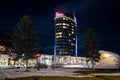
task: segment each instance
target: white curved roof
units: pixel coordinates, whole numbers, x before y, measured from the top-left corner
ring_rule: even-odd
[[[101,50],[98,52],[103,53],[101,52],[108,54],[109,54],[119,59],[120,59],[120,56],[116,53],[108,51]]]

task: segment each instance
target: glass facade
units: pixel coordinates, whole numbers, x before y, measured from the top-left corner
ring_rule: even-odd
[[[74,16],[70,14],[65,14],[57,12],[55,18],[55,53],[54,51],[55,55],[70,56],[75,56],[76,52],[76,28],[74,18]]]

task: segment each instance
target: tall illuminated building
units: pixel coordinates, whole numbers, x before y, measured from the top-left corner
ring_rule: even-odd
[[[54,55],[70,56],[77,56],[77,38],[76,31],[77,25],[76,27],[77,22],[76,24],[76,19],[74,15],[67,13],[68,14],[60,12],[56,12],[55,17],[55,42],[54,51]]]

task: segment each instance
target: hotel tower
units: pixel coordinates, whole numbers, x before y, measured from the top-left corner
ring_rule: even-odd
[[[77,36],[76,31],[77,25],[76,27],[77,23],[76,25],[76,19],[74,15],[69,13],[56,12],[55,17],[55,40],[54,51],[54,55],[69,56],[77,56]]]

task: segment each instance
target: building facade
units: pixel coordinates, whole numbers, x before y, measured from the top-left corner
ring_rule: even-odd
[[[69,14],[65,14],[61,12],[56,12],[55,19],[55,40],[54,53],[55,55],[68,56],[77,56],[77,42],[76,27],[76,19],[74,15]]]
[[[99,51],[100,55],[100,59],[98,63],[99,64],[96,64],[95,68],[102,69],[116,69],[120,67],[119,62],[120,64],[120,55],[119,57],[118,53],[116,53],[108,51],[101,50]]]
[[[0,54],[0,67],[4,67],[8,66],[8,60],[9,56],[6,54]]]
[[[86,62],[86,58],[85,57],[81,57],[67,56],[57,56],[44,54],[40,54],[42,55],[37,58],[39,58],[39,62],[42,64],[45,64],[49,66],[54,65],[65,65],[69,64],[73,65],[77,64],[75,65],[85,64]]]

